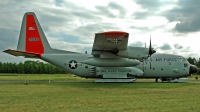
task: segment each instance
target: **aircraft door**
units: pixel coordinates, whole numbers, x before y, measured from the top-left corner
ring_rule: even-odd
[[[179,75],[185,75],[189,74],[189,64],[187,63],[182,63],[182,67],[181,65],[180,68]]]
[[[168,67],[169,71],[168,74],[169,72],[169,77],[178,77],[179,76],[179,72],[178,65],[172,64],[172,62],[168,62]]]
[[[85,75],[89,76],[90,75],[90,71],[89,66],[90,65],[84,64],[83,65],[84,69],[83,67],[84,70],[83,71]]]
[[[96,67],[85,64],[84,65],[84,74],[89,77],[96,77]]]

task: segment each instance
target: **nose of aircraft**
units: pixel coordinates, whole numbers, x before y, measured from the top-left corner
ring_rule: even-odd
[[[197,72],[197,67],[196,66],[191,64],[190,67],[190,74],[193,74]]]

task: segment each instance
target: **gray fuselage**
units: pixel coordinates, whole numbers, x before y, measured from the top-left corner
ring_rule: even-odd
[[[166,54],[153,54],[152,56],[145,60],[141,61],[139,65],[135,66],[127,67],[101,67],[93,66],[86,64],[82,63],[83,61],[94,58],[93,55],[87,54],[70,53],[66,54],[62,53],[64,54],[43,54],[41,58],[42,59],[59,67],[76,75],[81,77],[92,78],[106,78],[101,75],[105,74],[109,74],[106,76],[112,76],[107,78],[116,78],[114,77],[120,78],[125,78],[130,77],[130,78],[134,77],[145,78],[175,78],[182,77],[190,75],[189,73],[190,63],[183,57],[178,55]],[[126,75],[128,77],[123,77]]]

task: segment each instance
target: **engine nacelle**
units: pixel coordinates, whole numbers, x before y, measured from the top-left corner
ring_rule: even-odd
[[[135,59],[131,59],[117,58],[109,59],[111,58],[91,58],[93,59],[86,60],[82,62],[82,63],[94,66],[103,67],[126,67],[135,66],[140,64],[140,61]]]
[[[147,58],[149,54],[149,48],[139,47],[133,47],[129,46],[126,50],[122,51],[119,51],[117,54],[118,56],[126,58],[135,59],[142,60],[143,58]]]

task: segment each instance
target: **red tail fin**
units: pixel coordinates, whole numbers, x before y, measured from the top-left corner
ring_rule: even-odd
[[[35,14],[36,13],[30,12],[25,13],[25,14],[23,18],[20,34],[18,43],[17,50],[25,52],[40,54],[46,53],[52,50],[48,42],[40,25]]]
[[[43,54],[44,52],[44,47],[39,33],[35,19],[33,15],[34,14],[27,14],[26,17],[26,39],[25,50],[26,52],[30,52],[34,53]]]
[[[4,52],[17,56],[23,56],[33,58],[40,56],[41,56],[41,54],[52,52],[52,50],[48,42],[40,25],[35,14],[36,13],[30,12],[26,12],[24,16],[22,22],[21,29],[18,42],[17,50],[8,50],[4,51]]]

